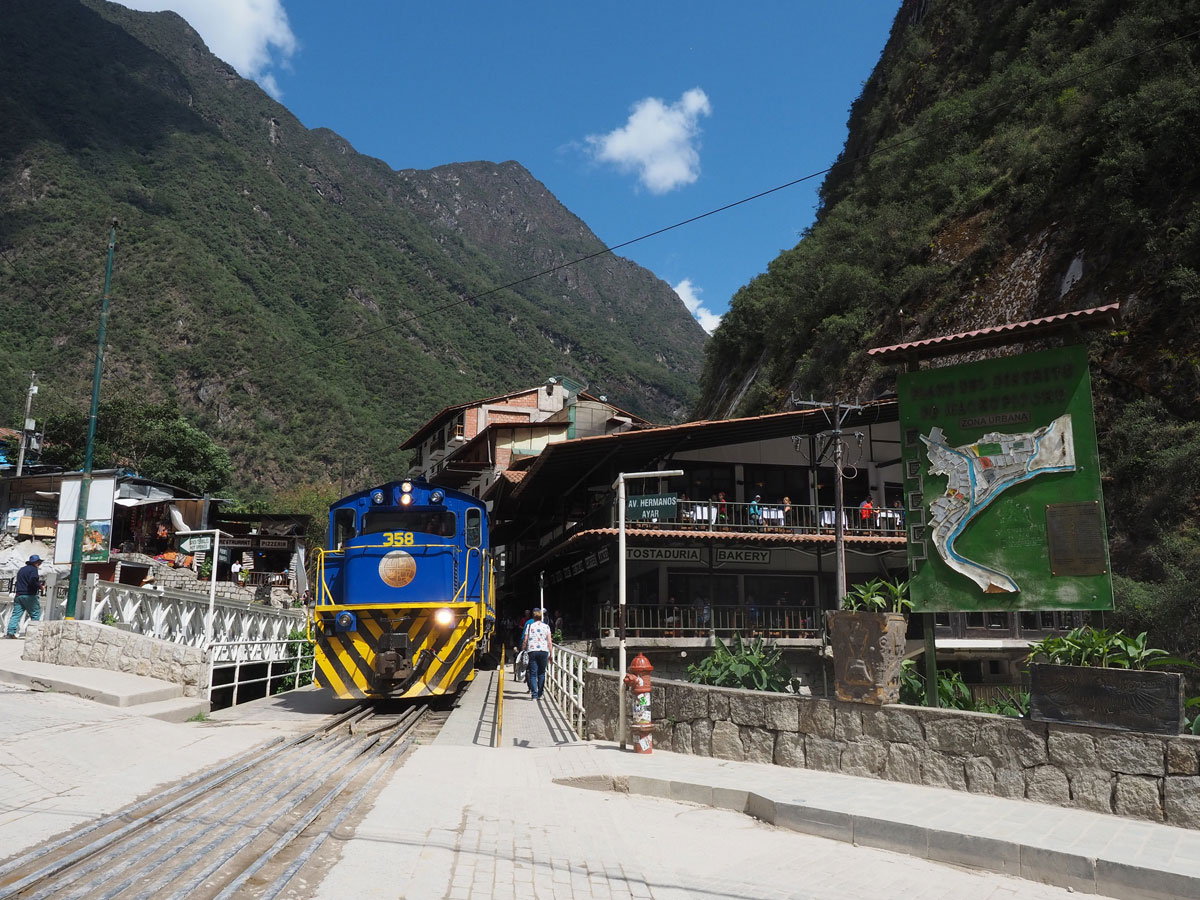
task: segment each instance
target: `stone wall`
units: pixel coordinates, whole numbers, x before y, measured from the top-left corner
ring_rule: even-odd
[[[844,773],[1034,801],[1156,821],[1187,828],[1200,828],[1200,737],[1155,735],[1086,727],[1061,726],[996,715],[898,705],[876,706],[791,695],[710,687],[654,678],[651,702],[656,747],[675,752]],[[589,739],[617,740],[617,672],[588,670],[585,682],[586,734]]]
[[[28,626],[22,658],[29,661],[103,669],[150,677],[180,685],[185,697],[203,697],[207,694],[209,670],[202,650],[145,636],[89,621],[70,620],[32,623]]]

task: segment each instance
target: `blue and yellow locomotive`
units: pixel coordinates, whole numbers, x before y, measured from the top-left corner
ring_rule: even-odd
[[[330,508],[328,549],[319,552],[317,563],[317,595],[310,619],[310,637],[315,643],[317,684],[331,688],[339,698],[373,699],[452,695],[475,677],[477,656],[486,653],[494,625],[494,578],[485,505],[471,496],[413,479],[370,488],[342,499]]]

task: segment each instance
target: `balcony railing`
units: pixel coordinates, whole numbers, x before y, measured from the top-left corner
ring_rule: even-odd
[[[725,640],[739,633],[744,639],[759,636],[766,638],[815,638],[820,636],[821,620],[816,606],[774,606],[754,607],[717,605],[702,606],[626,605],[626,634],[630,637],[681,638],[703,638],[715,635]],[[597,609],[597,625],[601,635],[616,634],[618,608],[605,605]]]
[[[677,503],[675,518],[626,523],[629,528],[648,527],[672,530],[697,531],[728,531],[774,533],[799,533],[808,534],[833,533],[837,525],[837,508],[832,506],[767,503],[758,504],[723,501],[681,501]],[[904,512],[899,508],[872,509],[865,511],[858,507],[843,507],[841,516],[843,528],[847,534],[863,534],[903,536],[905,527]]]

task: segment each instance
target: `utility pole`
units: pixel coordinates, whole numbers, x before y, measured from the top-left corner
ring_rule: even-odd
[[[833,443],[835,474],[835,507],[834,514],[835,536],[836,591],[839,604],[847,592],[847,582],[845,562],[845,513],[843,479],[843,459],[842,426],[851,412],[861,411],[862,406],[857,404],[843,404],[839,398],[831,402],[821,401],[803,401],[791,398],[793,405],[821,408],[832,428],[821,435],[830,437]],[[817,465],[819,461],[810,458],[810,464]]]
[[[104,352],[110,301],[110,287],[118,220],[114,217],[111,223],[96,358],[95,362],[84,468],[82,473],[75,525],[67,605],[65,615],[66,620],[73,620],[75,616],[82,566],[82,547],[90,489]]]
[[[23,465],[27,446],[30,442],[31,434],[35,429],[35,425],[30,416],[32,398],[38,391],[36,373],[31,371],[31,382],[28,390],[25,408],[16,473],[16,477],[21,477],[23,470]]]

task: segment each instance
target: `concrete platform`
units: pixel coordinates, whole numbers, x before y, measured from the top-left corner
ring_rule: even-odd
[[[157,679],[106,670],[27,661],[20,657],[25,644],[23,639],[12,640],[0,638],[0,682],[25,687],[37,691],[66,694],[110,706],[127,709],[138,714],[174,722],[181,722],[208,712],[209,704],[206,698],[187,698],[178,684]]]

